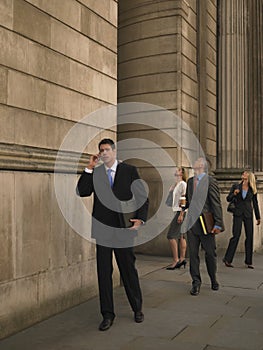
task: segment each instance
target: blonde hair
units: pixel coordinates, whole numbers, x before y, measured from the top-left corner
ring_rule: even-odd
[[[249,185],[252,189],[254,195],[255,194],[257,193],[256,181],[254,173],[250,171],[246,170],[244,171],[248,173],[248,179]]]
[[[187,174],[187,172],[185,168],[184,167],[180,167],[177,169],[182,171],[182,180],[186,182],[188,177]]]

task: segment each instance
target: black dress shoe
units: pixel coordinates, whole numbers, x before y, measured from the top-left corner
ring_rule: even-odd
[[[218,282],[213,282],[211,285],[211,289],[215,291],[219,290],[219,286]]]
[[[191,295],[195,296],[199,295],[200,291],[200,286],[193,286],[190,292]]]
[[[221,261],[223,261],[226,267],[230,267],[233,268],[234,266],[232,264],[225,260],[225,258]]]
[[[135,312],[134,315],[134,319],[136,323],[140,323],[144,321],[144,315],[140,310],[139,312]]]
[[[104,320],[100,323],[99,328],[100,331],[105,331],[109,329],[112,325],[113,324],[113,320],[111,319],[104,318],[106,319],[102,319]]]

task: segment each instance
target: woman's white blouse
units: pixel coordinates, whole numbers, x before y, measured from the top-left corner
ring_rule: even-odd
[[[180,201],[180,197],[185,195],[186,193],[186,189],[187,185],[185,181],[181,180],[182,181],[178,182],[173,191],[173,200],[172,209],[174,212],[179,211],[183,210],[182,209],[179,205]]]

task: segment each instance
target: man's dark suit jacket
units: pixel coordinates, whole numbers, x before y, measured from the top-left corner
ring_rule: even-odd
[[[235,203],[235,210],[234,215],[237,216],[242,216],[242,215],[246,218],[252,218],[253,214],[253,209],[254,207],[255,215],[256,219],[259,220],[260,218],[260,214],[257,197],[257,194],[253,194],[252,188],[250,187],[249,186],[248,191],[246,196],[243,200],[242,193],[242,182],[239,184],[234,184],[231,189],[228,196],[227,197],[227,201],[230,202],[234,199]],[[238,188],[240,192],[235,196],[233,191]],[[252,205],[253,202],[253,207]]]
[[[212,212],[214,219],[214,225],[220,227],[222,231],[224,231],[224,227],[222,210],[219,189],[216,181],[213,177],[206,174],[202,178],[199,182],[194,192],[194,177],[190,178],[187,183],[186,198],[186,208],[189,208],[188,213],[188,218],[190,227],[197,221],[198,217],[196,214],[199,213],[199,215],[204,212]],[[192,209],[190,206],[192,202]]]
[[[145,222],[147,218],[148,204],[147,194],[141,181],[136,181],[136,185],[133,193],[132,194],[131,186],[134,181],[140,179],[136,167],[130,165],[123,162],[117,164],[117,168],[112,189],[110,187],[109,181],[103,164],[100,166],[95,168],[92,174],[85,172],[81,175],[77,185],[77,194],[82,197],[89,196],[93,193],[94,197],[93,210],[92,215],[93,219],[92,226],[92,237],[98,239],[106,227],[110,229],[110,227],[119,228],[125,228],[122,213],[114,210],[115,203],[113,196],[111,201],[111,196],[114,195],[119,201],[127,201],[133,198],[138,202],[143,203],[136,212],[135,218],[143,220]],[[111,202],[107,205],[104,205],[105,201],[100,198],[102,193],[107,202]],[[107,228],[106,236],[110,232]]]

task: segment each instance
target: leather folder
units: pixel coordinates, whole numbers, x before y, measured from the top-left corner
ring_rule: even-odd
[[[203,231],[203,232],[205,235],[211,233],[212,230],[214,226],[214,218],[212,213],[210,212],[203,212],[201,216],[200,217],[200,221]]]

